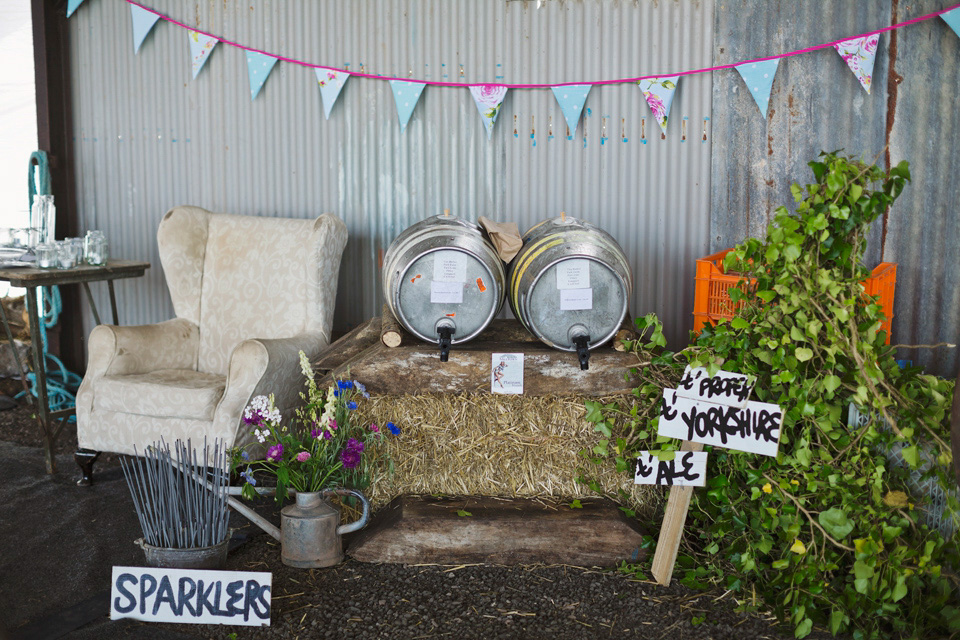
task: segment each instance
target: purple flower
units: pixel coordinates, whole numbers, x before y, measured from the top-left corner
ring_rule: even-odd
[[[340,458],[344,468],[349,469],[354,469],[359,465],[360,459],[360,452],[349,447],[341,451]]]
[[[347,407],[349,410],[353,410],[357,409],[357,405],[358,406],[356,402],[351,401],[347,403]]]
[[[355,450],[358,454],[364,450],[364,443],[363,443],[355,438],[350,438],[346,445],[346,449],[350,449]]]
[[[306,461],[310,459],[311,455],[308,451],[300,451],[296,456],[296,460],[301,463]]]
[[[386,426],[393,435],[399,435],[401,431],[400,430],[393,422],[388,422]]]
[[[314,429],[310,431],[311,438],[315,439],[319,439],[324,433],[322,430],[318,429]]]
[[[337,422],[335,419],[331,418],[329,421],[329,426],[331,430],[337,430],[338,426]]]
[[[241,458],[246,461],[249,461],[250,459],[249,453],[246,451],[242,451],[241,454]]]
[[[282,457],[284,448],[282,444],[277,444],[268,448],[266,456],[266,460],[279,461]]]
[[[325,431],[324,433],[323,431],[323,438],[327,440],[331,440],[332,439],[332,435],[329,431]]]
[[[379,427],[375,424],[371,424],[370,426],[370,430],[375,433],[379,432]]]

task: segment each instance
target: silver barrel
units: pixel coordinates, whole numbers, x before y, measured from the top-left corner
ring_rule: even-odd
[[[543,221],[526,232],[523,238],[523,247],[511,263],[508,281],[508,299],[514,314],[526,328],[544,343],[559,350],[577,351],[580,358],[581,368],[586,369],[589,350],[610,340],[617,332],[627,313],[629,296],[632,289],[632,272],[622,249],[608,233],[589,223],[567,216]]]
[[[423,340],[441,345],[441,359],[446,360],[444,336],[448,345],[465,342],[475,337],[491,322],[502,306],[505,294],[505,274],[502,261],[476,224],[445,214],[426,219],[407,228],[391,244],[385,256],[382,273],[382,285],[388,307],[399,322],[411,333]]]

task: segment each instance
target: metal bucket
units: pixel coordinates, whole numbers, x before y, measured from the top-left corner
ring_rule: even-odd
[[[147,543],[141,538],[134,542],[144,550],[147,565],[162,568],[202,569],[221,569],[226,566],[226,562],[230,538],[228,537],[218,544],[206,547],[181,549],[157,547]]]
[[[385,256],[382,273],[383,291],[389,310],[406,330],[424,341],[440,344],[442,361],[446,361],[450,345],[466,342],[479,334],[492,320],[502,306],[505,294],[505,274],[502,261],[476,224],[446,214],[426,219],[407,228],[391,244]]]
[[[508,281],[508,299],[514,314],[529,331],[547,345],[560,350],[577,352],[582,370],[588,368],[589,350],[605,343],[617,333],[627,313],[629,296],[632,289],[632,273],[624,252],[611,235],[591,224],[568,216],[543,221],[526,232],[523,238],[523,248],[512,261]]]

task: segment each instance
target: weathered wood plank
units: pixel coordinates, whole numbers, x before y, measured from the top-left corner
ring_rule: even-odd
[[[321,374],[339,366],[365,350],[375,343],[380,333],[380,318],[376,317],[358,326],[336,341],[325,348],[314,362],[314,368],[316,372]]]
[[[426,393],[490,393],[491,353],[498,352],[524,352],[524,395],[534,396],[549,395],[613,395],[630,393],[638,382],[629,370],[639,364],[635,355],[617,352],[610,348],[601,348],[591,353],[589,370],[580,370],[575,354],[553,350],[539,343],[495,343],[475,344],[471,342],[451,350],[448,363],[440,363],[438,350],[426,344],[388,348],[379,343],[329,372],[333,378],[349,376],[384,395],[414,395]]]
[[[389,310],[385,303],[382,308],[382,321],[380,335],[380,339],[383,344],[388,347],[393,348],[400,346],[406,340],[415,339],[404,331],[400,324]]]
[[[669,586],[677,556],[694,487],[679,487],[675,486],[670,488],[664,516],[651,569],[652,574],[659,584]],[[684,440],[681,446],[680,451],[702,451],[704,445]]]
[[[396,499],[376,515],[371,525],[348,541],[347,553],[361,562],[424,563],[455,564],[471,563],[528,564],[537,562],[583,566],[615,566],[621,561],[639,562],[647,553],[642,549],[643,531],[635,521],[628,520],[613,502],[601,499],[583,499],[581,509],[570,509],[569,503],[537,499],[461,498],[440,498],[405,496]],[[472,514],[462,516],[457,511]]]

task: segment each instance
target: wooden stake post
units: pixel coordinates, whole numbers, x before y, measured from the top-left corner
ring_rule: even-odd
[[[652,574],[658,583],[665,586],[669,586],[683,533],[684,525],[694,487],[690,486],[672,486],[669,491],[667,504],[652,565]],[[680,451],[702,451],[704,445],[684,440],[681,446]]]

